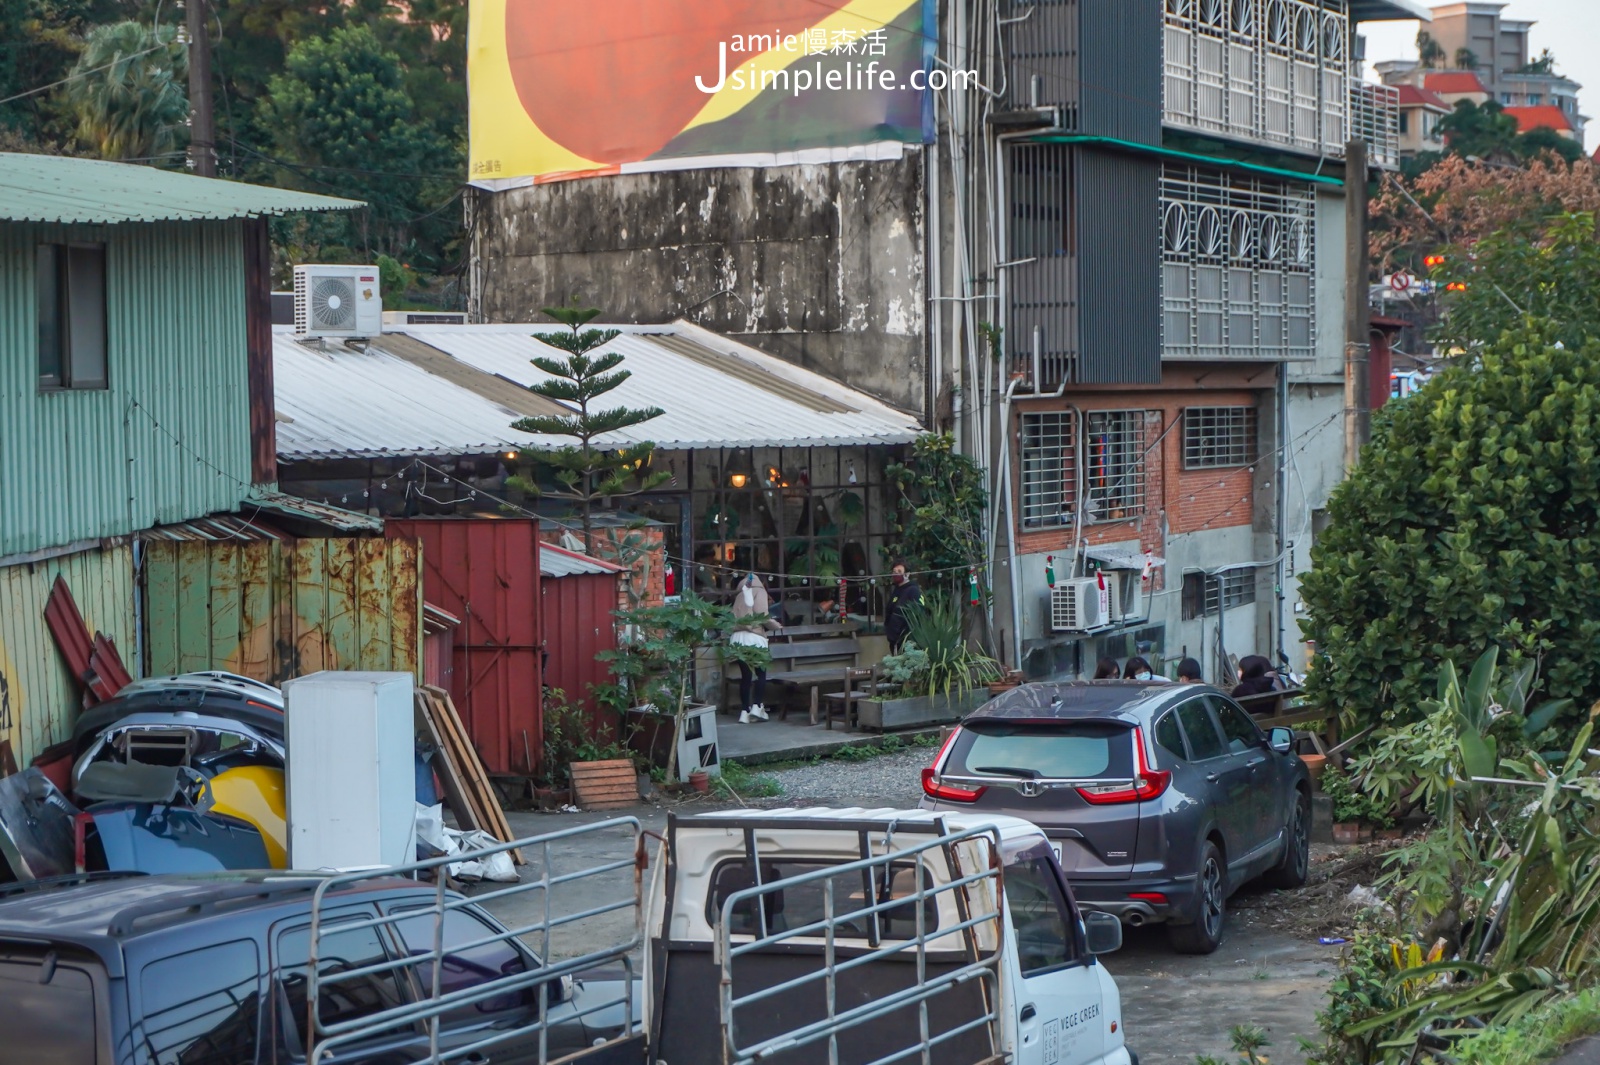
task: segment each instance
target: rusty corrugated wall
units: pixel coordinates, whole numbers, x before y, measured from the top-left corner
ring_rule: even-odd
[[[387,535],[421,539],[424,546],[426,600],[461,620],[453,636],[454,672],[449,690],[475,747],[490,773],[523,774],[535,772],[542,748],[541,647],[537,521],[523,519],[443,518],[387,521]]]
[[[246,542],[151,542],[146,545],[141,579],[146,611],[146,655],[150,675],[221,668],[277,684],[291,678],[324,669],[410,672],[420,677],[422,636],[421,547],[415,539],[334,538]]]
[[[41,561],[0,568],[0,739],[9,739],[19,765],[24,765],[47,746],[67,738],[81,706],[81,691],[56,646],[44,620],[45,605],[57,575],[65,578],[90,632],[103,632],[113,640],[129,669],[135,669],[134,569],[131,546],[122,545],[88,550]]]
[[[561,689],[570,705],[584,708],[599,735],[615,722],[604,715],[589,693],[591,687],[611,682],[607,663],[596,657],[599,652],[616,649],[616,621],[619,575],[610,574],[580,575],[541,578],[544,641],[546,654],[544,681],[551,689]]]

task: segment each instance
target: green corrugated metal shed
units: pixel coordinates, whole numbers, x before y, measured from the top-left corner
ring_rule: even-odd
[[[359,206],[355,202],[92,160],[0,153],[0,566],[42,550],[88,545],[105,538],[233,510],[253,490],[247,327],[246,228],[262,225],[249,216]],[[105,388],[51,391],[39,389],[36,248],[44,243],[88,243],[105,245],[108,384]]]
[[[350,209],[364,206],[358,201],[194,176],[147,167],[97,160],[0,152],[0,220],[92,224],[114,224],[132,222],[219,220],[310,211]]]

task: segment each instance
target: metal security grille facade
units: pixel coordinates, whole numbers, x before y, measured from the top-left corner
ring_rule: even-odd
[[[1256,571],[1252,568],[1230,570],[1214,575],[1207,585],[1205,604],[1206,615],[1214,615],[1223,610],[1256,602]]]
[[[1041,385],[1049,388],[1063,381],[1078,381],[1079,332],[1078,309],[1078,266],[1075,201],[1075,167],[1078,154],[1064,144],[1018,144],[1011,149],[1007,180],[1009,260],[1019,265],[1008,271],[1007,282],[1011,324],[1006,334],[1014,372],[1032,376],[1034,352],[1039,353]]]
[[[1163,358],[1307,359],[1315,354],[1315,195],[1311,186],[1178,164],[1166,164],[1162,173],[1160,207],[1163,254]]]
[[[1201,469],[1246,466],[1255,461],[1258,447],[1258,421],[1256,408],[1249,406],[1186,407],[1183,416],[1183,459],[1185,469]]]
[[[1084,438],[1085,474],[1085,520],[1090,523],[1120,521],[1139,516],[1144,508],[1145,471],[1144,410],[1124,410],[1120,411],[1092,411],[1087,414]]]
[[[1021,462],[1022,476],[1023,525],[1031,529],[1069,524],[1073,520],[1075,484],[1075,414],[1069,411],[1023,414],[1022,419]]]
[[[1170,125],[1250,139],[1319,154],[1339,154],[1346,139],[1350,89],[1349,18],[1345,0],[1164,0],[1164,120]]]
[[[1001,0],[999,8],[1007,61],[1007,109],[1014,110],[1057,108],[1060,112],[1060,129],[1077,130],[1080,89],[1079,0]]]

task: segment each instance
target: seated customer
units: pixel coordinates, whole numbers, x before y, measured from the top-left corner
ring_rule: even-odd
[[[1123,675],[1125,679],[1156,683],[1172,683],[1167,678],[1155,675],[1148,661],[1141,656],[1134,656],[1129,659],[1124,668]]]
[[[1231,693],[1235,698],[1240,698],[1267,693],[1277,689],[1277,677],[1271,670],[1271,660],[1259,655],[1250,655],[1240,661],[1240,683],[1234,687]]]

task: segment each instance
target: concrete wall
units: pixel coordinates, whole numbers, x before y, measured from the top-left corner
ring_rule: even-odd
[[[926,306],[923,152],[911,148],[901,159],[767,168],[723,168],[613,176],[551,183],[497,193],[477,192],[475,302],[485,322],[536,321],[540,308],[577,299],[603,310],[605,320],[656,324],[682,317],[849,384],[914,413],[926,414]]]

